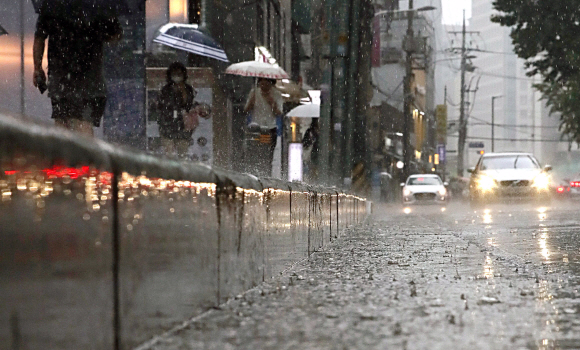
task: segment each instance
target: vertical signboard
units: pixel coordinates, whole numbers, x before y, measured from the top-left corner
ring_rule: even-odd
[[[447,105],[436,105],[436,123],[437,139],[438,143],[442,143],[442,144],[446,143],[447,125]]]
[[[439,162],[443,164],[446,162],[446,149],[445,144],[438,144],[437,147],[437,153],[439,157]]]

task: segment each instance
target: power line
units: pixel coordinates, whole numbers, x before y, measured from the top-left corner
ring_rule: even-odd
[[[557,126],[553,126],[531,125],[527,125],[505,124],[500,124],[496,123],[494,124],[496,127],[517,128],[525,128],[552,129],[559,129],[559,127]],[[480,119],[474,118],[475,119],[481,122],[479,123],[470,123],[469,125],[477,126],[486,125],[492,126],[492,123],[484,121]]]
[[[523,142],[538,142],[553,143],[570,142],[572,141],[564,140],[540,139],[532,139],[510,138],[494,138],[495,141],[502,141]],[[468,136],[465,138],[469,139],[474,140],[491,140],[491,137],[473,137]],[[451,137],[458,137],[457,135],[449,134],[446,136]]]
[[[506,52],[496,51],[486,50],[476,49],[472,49],[472,51],[474,51],[484,53],[495,54],[512,55],[517,55],[513,52]]]
[[[479,70],[479,74],[486,76],[496,77],[501,78],[517,80],[528,81],[533,81],[533,79],[528,78],[524,78],[513,76],[504,75],[488,72],[484,72],[486,71]]]
[[[390,95],[385,92],[378,86],[371,82],[371,86],[377,90],[378,92],[386,97],[386,101],[394,101],[401,102],[401,100],[397,99],[393,99],[393,97],[399,88],[402,86],[403,82],[402,80],[395,88]]]
[[[511,130],[512,130],[517,133],[528,136],[534,137],[535,133],[535,129],[530,132],[525,130],[518,129],[518,126],[514,125],[504,124],[496,124],[493,126]],[[484,120],[477,118],[474,117],[474,119],[484,123],[491,126],[491,123],[488,122]]]

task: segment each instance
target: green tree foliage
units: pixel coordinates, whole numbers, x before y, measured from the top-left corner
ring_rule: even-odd
[[[535,86],[542,93],[552,113],[560,113],[560,128],[563,138],[580,144],[580,0],[494,0],[493,7],[500,12],[492,17],[492,21],[511,28],[511,36],[517,56],[526,60],[526,66],[529,70],[528,76],[539,74],[543,81]]]

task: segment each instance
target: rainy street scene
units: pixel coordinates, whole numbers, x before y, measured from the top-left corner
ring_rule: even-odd
[[[580,40],[580,0],[0,0],[0,350],[51,349],[163,350],[306,349],[355,350],[378,349],[484,349],[535,350],[580,349]]]

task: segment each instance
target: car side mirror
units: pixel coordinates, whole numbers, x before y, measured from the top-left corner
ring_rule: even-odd
[[[467,170],[468,173],[474,173],[475,172],[475,168],[473,167],[469,168]]]
[[[405,183],[400,183],[400,186],[403,187],[405,186]]]
[[[544,171],[547,172],[552,171],[552,169],[553,169],[551,165],[545,165],[544,167]]]
[[[443,184],[445,187],[449,186],[449,183],[448,182],[444,182]]]

